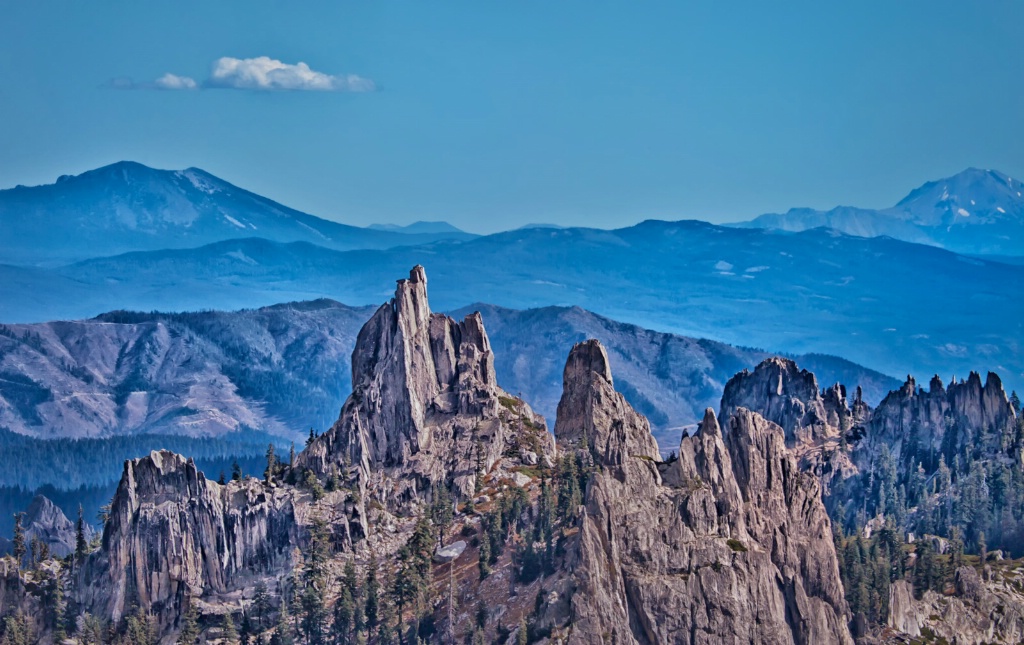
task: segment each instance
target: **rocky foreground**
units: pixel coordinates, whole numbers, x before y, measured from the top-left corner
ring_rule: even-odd
[[[616,389],[606,350],[594,339],[573,346],[566,361],[553,436],[527,403],[501,389],[495,376],[494,355],[479,313],[459,321],[430,311],[425,271],[417,266],[359,332],[352,358],[352,391],[334,425],[294,456],[269,455],[265,477],[213,482],[187,458],[166,451],[128,462],[98,542],[74,539],[67,518],[48,519],[66,552],[0,560],[1,642],[234,643],[415,643],[841,643],[890,641],[1017,642],[1024,633],[1024,568],[987,552],[988,543],[1011,555],[1022,442],[1017,413],[994,376],[919,391],[911,381],[873,410],[857,395],[848,403],[844,386],[820,390],[814,376],[784,359],[771,359],[729,381],[718,414],[708,408],[699,427],[664,460],[647,422]],[[1009,472],[996,520],[960,517],[973,480],[996,479]],[[995,536],[989,526],[1001,520],[1007,529]]]

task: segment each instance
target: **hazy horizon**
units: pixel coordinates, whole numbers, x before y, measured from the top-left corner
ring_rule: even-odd
[[[525,3],[509,6],[388,2],[357,6],[315,1],[296,6],[265,0],[248,3],[244,12],[225,4],[24,3],[10,6],[0,31],[0,92],[7,117],[0,121],[0,185],[40,184],[126,158],[159,168],[196,167],[299,210],[354,225],[442,220],[481,234],[537,222],[615,228],[651,218],[734,222],[795,207],[889,207],[917,185],[974,166],[1023,176],[1024,56],[1014,33],[1024,14],[1020,3],[907,2],[828,6],[812,4],[691,7],[659,2],[641,11],[609,3]]]

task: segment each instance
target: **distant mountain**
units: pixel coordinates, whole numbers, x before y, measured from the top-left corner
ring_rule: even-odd
[[[466,242],[440,242],[402,249],[338,252],[303,243],[278,244],[260,240],[233,240],[195,249],[125,254],[46,271],[0,267],[0,322],[83,318],[114,309],[186,311],[256,307],[284,301],[326,297],[349,303],[375,304],[390,296],[394,278],[418,262],[429,268],[432,301],[438,309],[453,309],[477,300],[517,309],[574,304],[607,317],[652,329],[795,354],[817,353],[841,356],[886,374],[928,374],[989,369],[1002,373],[1009,389],[1024,390],[1024,307],[1024,267],[970,258],[929,246],[906,243],[889,238],[859,238],[820,229],[798,233],[724,227],[698,222],[648,222],[615,231],[588,229],[531,229],[486,236]]]
[[[88,258],[137,251],[195,247],[227,239],[255,236],[279,242],[309,242],[337,250],[392,247],[448,239],[469,239],[474,236],[458,230],[374,230],[340,224],[297,211],[240,188],[195,167],[179,171],[159,170],[126,160],[75,176],[61,176],[55,184],[0,190],[0,263],[30,265],[54,265]]]
[[[372,312],[372,308],[355,308],[324,300],[231,313],[153,314],[113,312],[88,321],[0,326],[0,428],[43,439],[97,437],[125,434],[182,434],[190,436],[222,436],[242,430],[256,430],[298,441],[312,424],[322,428],[333,422],[341,403],[350,390],[349,358],[359,328]]]
[[[885,235],[906,241],[935,245],[964,254],[1000,256],[1024,256],[1024,183],[997,171],[971,168],[951,177],[923,184],[890,209],[874,210],[841,206],[829,211],[821,211],[805,208],[793,209],[783,214],[766,214],[738,226],[775,229],[794,232],[820,227],[828,227],[847,234],[868,237]]]
[[[114,312],[86,321],[0,326],[0,428],[39,439],[163,435],[235,438],[242,432],[265,432],[285,440],[303,440],[309,427],[328,428],[351,389],[350,359],[357,332],[373,311],[322,299],[246,311],[175,314]],[[652,331],[607,319],[576,307],[520,311],[480,304],[454,312],[459,318],[479,309],[491,338],[500,384],[511,392],[522,392],[552,424],[561,387],[561,370],[569,348],[584,338],[599,338],[605,345],[618,374],[617,385],[633,404],[647,413],[663,446],[676,446],[682,428],[699,420],[707,407],[717,408],[725,381],[738,371],[758,364],[769,353]],[[816,371],[826,383],[860,384],[874,403],[900,382],[843,360],[805,355],[797,360]],[[111,460],[116,465],[126,456]]]
[[[430,222],[432,221],[419,221],[408,225],[382,224],[371,224],[367,228],[374,230],[390,231],[411,234],[440,234],[445,235],[454,234],[459,237],[463,235],[468,238],[473,236],[446,222],[442,221]]]

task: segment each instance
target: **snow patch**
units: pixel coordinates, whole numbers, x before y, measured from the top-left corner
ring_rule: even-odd
[[[1000,213],[1004,214],[1007,212],[1001,207],[997,207],[996,210]]]
[[[225,255],[232,258],[247,264],[252,265],[256,265],[259,263],[250,257],[240,250],[236,250],[226,253]]]
[[[219,192],[220,188],[216,185],[205,178],[192,171],[182,171],[175,174],[187,178],[193,187],[202,192],[208,194],[212,194]]]
[[[241,223],[240,221],[225,213],[222,215],[231,223],[237,227],[244,229],[247,228],[245,224]]]
[[[715,269],[721,272],[729,271],[733,268],[733,264],[730,263],[723,260],[719,260],[714,266]]]
[[[966,210],[962,208],[959,208],[957,212],[958,215],[965,217],[969,217],[970,213]]]
[[[766,266],[762,265],[763,266],[758,266],[750,267],[745,270],[746,273],[757,273],[771,268],[770,266]]]

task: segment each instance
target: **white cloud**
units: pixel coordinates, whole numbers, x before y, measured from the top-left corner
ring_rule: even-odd
[[[210,77],[201,84],[192,78],[167,72],[154,81],[138,81],[125,77],[112,78],[103,86],[111,89],[134,90],[194,90],[206,88],[221,88],[251,90],[278,91],[372,92],[377,88],[373,81],[353,74],[343,75],[332,75],[313,70],[305,63],[287,64],[267,56],[245,59],[222,57],[213,63]]]
[[[198,89],[199,85],[195,80],[189,77],[167,73],[152,82],[146,81],[138,82],[126,77],[120,77],[109,80],[104,86],[111,89],[132,90],[193,90]]]
[[[197,89],[198,85],[194,79],[184,76],[180,76],[170,73],[166,73],[156,80],[153,85],[158,89],[173,90],[192,90]]]
[[[214,62],[210,78],[204,83],[204,87],[258,90],[360,92],[374,91],[375,87],[373,81],[354,75],[332,75],[313,70],[305,63],[289,64],[263,56],[258,58],[241,59],[230,57],[223,57]]]

